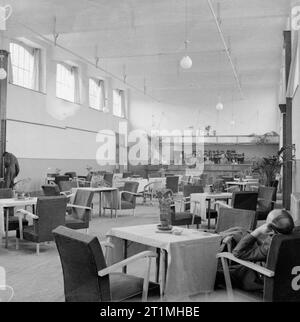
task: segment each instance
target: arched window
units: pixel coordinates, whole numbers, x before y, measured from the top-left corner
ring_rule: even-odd
[[[15,43],[10,43],[10,55],[12,71],[12,83],[17,85],[31,89],[35,89],[34,60],[35,57],[34,52],[34,48],[32,48]]]

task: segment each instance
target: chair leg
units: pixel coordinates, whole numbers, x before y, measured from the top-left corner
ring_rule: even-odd
[[[19,250],[19,238],[16,238],[16,250]]]
[[[233,301],[233,294],[231,280],[229,270],[228,264],[226,259],[225,258],[221,258],[222,265],[224,274],[226,287],[227,293],[227,294],[229,301]]]
[[[38,242],[36,245],[36,254],[39,255],[40,251],[40,245]]]
[[[133,216],[135,216],[135,208],[133,208]]]

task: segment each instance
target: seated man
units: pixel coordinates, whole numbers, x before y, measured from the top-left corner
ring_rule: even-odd
[[[261,262],[265,264],[272,239],[274,234],[291,234],[294,229],[294,221],[290,214],[285,210],[272,210],[269,214],[264,224],[253,231],[253,232],[244,234],[232,252],[234,256],[243,260],[254,262]],[[240,265],[238,265],[231,268],[230,271],[231,279],[233,287],[240,288],[247,291],[255,291],[262,290],[263,286],[263,278],[256,272],[250,269]],[[217,275],[216,285],[224,284],[224,277],[223,272],[218,272]]]

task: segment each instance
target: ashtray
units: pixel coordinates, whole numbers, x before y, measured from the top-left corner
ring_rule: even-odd
[[[157,225],[158,230],[165,231],[171,231],[173,227],[171,225],[167,226],[163,226],[160,224]]]
[[[174,229],[172,233],[175,235],[181,235],[183,233],[183,229],[179,229],[178,228]]]

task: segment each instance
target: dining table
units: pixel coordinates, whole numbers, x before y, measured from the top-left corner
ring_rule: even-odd
[[[17,198],[0,199],[0,235],[1,241],[4,235],[5,237],[5,247],[8,248],[8,236],[9,216],[9,209],[13,208],[18,207],[22,208],[28,206],[35,206],[37,202],[37,198],[35,197],[30,197],[26,198],[26,197],[21,199]],[[6,212],[6,217],[5,215]]]
[[[210,229],[211,214],[211,210],[212,202],[219,200],[223,200],[227,202],[227,204],[230,199],[232,199],[232,193],[226,192],[218,192],[214,193],[210,192],[206,192],[202,193],[192,193],[190,196],[191,209],[191,213],[193,213],[193,217],[192,222],[194,222],[195,215],[196,216],[200,216],[203,221],[207,220],[208,224],[208,229]]]
[[[157,224],[150,224],[146,225],[142,225],[123,227],[113,227],[106,233],[107,240],[115,246],[109,249],[107,255],[108,266],[137,253],[146,250],[153,250],[157,253],[155,278],[160,286],[160,296],[165,296],[170,299],[179,295],[177,294],[190,296],[202,293],[208,293],[213,291],[214,287],[217,265],[216,255],[219,249],[221,238],[219,235],[193,229],[180,228],[180,235],[174,233],[177,229],[173,228],[170,232],[162,232],[158,230]],[[127,272],[126,266],[122,272]]]

